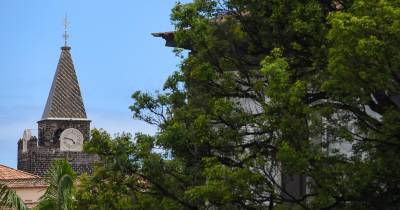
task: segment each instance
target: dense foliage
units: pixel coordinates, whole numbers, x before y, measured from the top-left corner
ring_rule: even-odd
[[[105,164],[98,167],[93,177],[83,179],[79,202],[82,209],[269,209],[284,208],[317,209],[400,209],[400,96],[399,90],[400,74],[400,0],[196,0],[192,3],[177,4],[171,16],[176,28],[174,39],[178,47],[175,51],[183,57],[180,70],[169,77],[164,86],[164,91],[155,95],[139,92],[133,94],[134,103],[131,107],[135,118],[143,120],[158,127],[158,133],[153,136],[138,134],[134,139],[126,134],[114,139],[102,131],[94,131],[92,140],[86,147],[87,151],[99,154]],[[299,177],[306,182],[307,190],[295,194],[280,182],[281,174],[287,177]],[[183,56],[182,47],[190,50],[189,56]]]

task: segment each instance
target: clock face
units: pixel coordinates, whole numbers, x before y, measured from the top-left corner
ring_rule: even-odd
[[[68,128],[61,133],[60,140],[60,150],[63,151],[82,151],[83,149],[83,137],[82,133],[78,130],[73,128]]]

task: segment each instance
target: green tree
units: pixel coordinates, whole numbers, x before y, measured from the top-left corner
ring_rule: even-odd
[[[48,185],[45,194],[41,197],[38,205],[35,209],[42,210],[70,210],[74,209],[74,182],[76,178],[76,175],[71,165],[64,159],[59,159],[61,160],[56,160],[48,171],[45,178]]]
[[[94,174],[90,177],[84,176],[80,178],[81,184],[77,194],[78,204],[78,209],[131,209],[132,207],[130,200],[134,198],[135,194],[133,189],[130,189],[135,186],[134,184],[134,178],[129,176],[131,174],[131,160],[133,161],[130,156],[133,149],[133,145],[129,140],[129,135],[124,135],[113,140],[111,138],[105,131],[93,130],[92,133],[92,140],[85,145],[86,152],[98,153],[102,160],[101,166],[95,168]]]
[[[19,210],[27,210],[29,209],[25,204],[21,198],[11,189],[8,188],[5,184],[1,183],[0,184],[0,208],[4,208],[2,207],[9,208]]]
[[[152,137],[139,134],[136,137],[136,144],[134,144],[130,135],[126,134],[112,138],[104,130],[92,130],[92,137],[91,141],[85,144],[85,152],[94,153],[99,155],[101,159],[101,163],[96,167],[93,175],[89,176],[80,177],[81,185],[77,193],[78,209],[98,209],[102,210],[111,209],[164,209],[169,206],[167,209],[177,209],[181,208],[170,199],[162,196],[158,189],[154,189],[148,180],[152,178],[149,173],[154,173],[153,177],[161,177],[167,179],[158,168],[161,163],[157,162],[161,160],[160,155],[149,152],[153,146],[147,144]],[[145,158],[147,163],[142,163]],[[158,183],[164,184],[164,180]],[[158,181],[153,180],[155,184]],[[173,182],[169,185],[173,186]],[[150,167],[146,169],[143,167]]]
[[[196,0],[192,3],[176,5],[171,16],[176,29],[173,35],[177,53],[183,57],[180,70],[169,77],[164,86],[164,91],[155,95],[139,92],[133,94],[134,104],[130,107],[135,117],[158,127],[158,134],[151,136],[137,134],[134,139],[125,135],[114,139],[105,133],[96,132],[86,150],[98,154],[105,162],[88,182],[96,186],[91,193],[86,194],[85,201],[95,207],[123,209],[122,202],[134,209],[268,209],[281,208],[322,209],[400,209],[400,156],[400,94],[399,90],[400,40],[400,2],[395,0],[221,0]],[[293,193],[279,181],[281,174],[306,177],[307,192]],[[341,150],[339,145],[348,145],[348,151]],[[186,57],[183,48],[191,51]]]

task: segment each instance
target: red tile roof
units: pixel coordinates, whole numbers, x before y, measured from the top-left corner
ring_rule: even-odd
[[[45,181],[42,177],[32,174],[6,166],[0,164],[0,183],[2,183],[13,189],[18,188],[32,188],[30,187],[39,188],[44,188],[48,186],[45,182]]]
[[[0,164],[0,181],[14,180],[21,179],[40,179],[41,177],[36,175],[25,172],[20,170],[14,169],[10,167],[3,165]]]

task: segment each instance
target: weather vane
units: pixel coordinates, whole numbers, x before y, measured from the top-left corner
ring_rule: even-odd
[[[67,15],[65,15],[64,24],[64,35],[63,33],[64,42],[65,46],[67,46],[67,42],[69,37],[69,35],[67,31],[69,23],[67,17]]]

